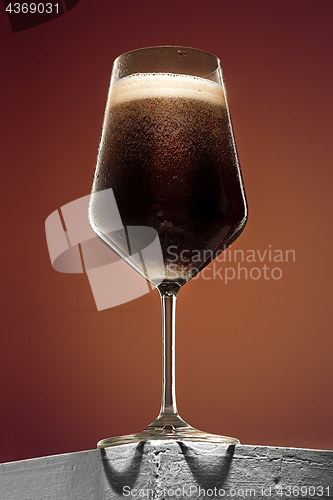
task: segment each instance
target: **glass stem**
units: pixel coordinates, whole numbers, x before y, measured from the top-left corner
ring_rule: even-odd
[[[176,403],[175,386],[175,310],[177,297],[173,294],[169,295],[163,294],[161,296],[162,306],[163,324],[162,328],[163,334],[163,371],[162,400],[160,416],[178,415]]]
[[[191,427],[181,419],[178,413],[176,404],[175,381],[175,311],[177,295],[181,285],[175,284],[162,284],[158,286],[161,298],[162,306],[162,314],[163,354],[163,372],[162,395],[162,400],[160,413],[157,419],[148,427],[162,427],[166,426],[177,427]]]

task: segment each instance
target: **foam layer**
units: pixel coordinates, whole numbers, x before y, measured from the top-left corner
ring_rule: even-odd
[[[225,105],[225,100],[222,86],[215,82],[205,79],[188,75],[178,75],[162,73],[150,73],[148,74],[135,74],[124,78],[112,85],[109,97],[108,105],[112,106],[133,100],[152,98],[165,98],[169,97],[176,98],[197,99],[210,102],[214,104]]]

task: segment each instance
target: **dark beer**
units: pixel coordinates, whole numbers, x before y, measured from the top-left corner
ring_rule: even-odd
[[[189,76],[161,74],[141,74],[124,78],[112,86],[108,102],[93,186],[94,193],[112,188],[124,226],[143,226],[155,229],[159,237],[165,268],[165,276],[159,276],[160,270],[154,270],[154,258],[143,263],[152,282],[159,279],[188,280],[212,260],[218,252],[230,245],[239,235],[246,223],[246,206],[234,141],[222,86],[208,80]],[[99,236],[114,248],[112,235],[104,235],[99,232]],[[94,220],[94,228],[98,234],[98,221]]]

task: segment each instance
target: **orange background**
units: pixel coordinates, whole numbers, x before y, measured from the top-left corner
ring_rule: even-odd
[[[250,212],[248,225],[232,249],[295,249],[297,261],[278,264],[284,273],[280,280],[205,280],[201,277],[185,286],[179,295],[177,317],[177,387],[179,412],[192,426],[215,433],[237,436],[243,443],[333,449],[332,284],[332,115],[332,92],[333,4],[331,0],[306,1],[302,0],[206,0],[204,4],[187,0],[156,3],[149,0],[121,2],[81,0],[75,8],[57,20],[13,35],[3,7],[0,14],[1,74],[2,269],[0,378],[1,382],[0,443],[0,462],[92,448],[100,438],[138,431],[154,419],[159,411],[161,378],[161,321],[159,299],[156,291],[121,306],[97,312],[86,275],[63,274],[53,271],[46,246],[44,223],[48,215],[65,204],[89,194],[112,64],[115,56],[134,48],[166,44],[193,46],[217,54],[222,62]]]

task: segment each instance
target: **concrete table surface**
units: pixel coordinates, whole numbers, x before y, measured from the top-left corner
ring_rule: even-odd
[[[241,445],[231,446],[201,443],[168,441],[151,441],[144,443],[123,445],[102,450],[92,450],[38,458],[29,460],[0,464],[0,500],[98,500],[146,498],[152,499],[183,498],[223,498],[318,499],[333,498],[333,451]]]

